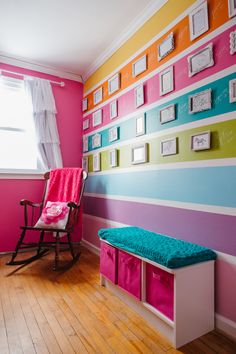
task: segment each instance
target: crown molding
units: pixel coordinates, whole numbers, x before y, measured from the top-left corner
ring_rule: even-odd
[[[121,32],[120,36],[109,45],[103,52],[89,67],[87,71],[83,76],[84,83],[94,72],[120,48],[137,30],[143,26],[146,21],[153,16],[155,12],[157,12],[160,8],[166,4],[168,0],[153,0],[142,12],[142,13],[133,20],[125,30]]]
[[[60,70],[55,67],[45,66],[35,62],[30,62],[23,58],[9,56],[8,54],[1,52],[0,53],[0,63],[17,66],[18,67],[43,73],[55,76],[62,78],[71,80],[83,83],[81,75],[79,75]]]

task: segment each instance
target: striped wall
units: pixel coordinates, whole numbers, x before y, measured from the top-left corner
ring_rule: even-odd
[[[84,208],[84,239],[89,243],[99,248],[99,242],[96,234],[99,228],[120,225],[136,225],[163,234],[209,247],[217,251],[220,256],[217,266],[217,312],[220,317],[230,321],[236,326],[236,309],[233,298],[227,291],[231,290],[232,294],[236,294],[236,285],[230,285],[231,276],[236,275],[236,105],[230,97],[230,82],[236,79],[236,54],[230,54],[229,36],[232,31],[236,31],[236,17],[229,18],[227,0],[207,0],[208,9],[209,29],[194,40],[190,41],[189,15],[203,1],[189,2],[185,9],[171,0],[154,15],[156,20],[161,19],[166,8],[172,5],[175,17],[132,53],[121,63],[115,60],[124,47],[115,52],[113,65],[112,58],[99,69],[88,81],[84,95],[88,103],[88,109],[84,112],[83,119],[89,125],[84,131],[84,151],[83,164],[87,165],[89,176],[85,191]],[[192,76],[189,75],[188,57],[193,55],[210,45],[212,47],[214,64]],[[190,113],[189,108],[190,97],[207,90],[211,93],[211,107],[206,110]],[[174,90],[164,95],[160,94],[160,78],[164,69],[173,68]],[[191,148],[191,136],[210,131],[210,149],[195,151]],[[157,47],[172,31],[174,35],[174,50],[158,62]],[[132,148],[141,144],[146,144],[147,158],[143,164],[132,164]],[[161,141],[176,138],[177,144],[176,154],[164,156],[161,151]],[[132,64],[143,55],[147,55],[147,69],[135,78],[132,73]],[[159,120],[162,109],[174,104],[175,119],[164,124]],[[113,94],[108,94],[108,80],[116,73],[120,73],[120,88]],[[140,85],[144,87],[144,104],[136,109],[135,102],[135,89]],[[138,137],[136,133],[136,119],[142,115],[145,119],[145,133]],[[110,167],[109,153],[114,148],[117,152],[117,167]],[[110,105],[115,99],[117,103],[118,113],[114,119],[110,119]],[[98,104],[94,104],[94,92],[101,87],[103,91],[103,98]],[[99,125],[93,126],[93,115],[101,109],[102,119]],[[117,139],[109,142],[110,130],[117,127]],[[100,170],[94,169],[94,158],[97,154],[100,160]],[[100,136],[101,142],[99,146],[94,146],[94,137]],[[143,33],[148,24],[136,33]]]

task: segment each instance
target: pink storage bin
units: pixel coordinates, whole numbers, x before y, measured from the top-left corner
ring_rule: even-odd
[[[153,306],[159,311],[172,320],[174,319],[174,275],[169,273],[150,264],[146,264],[146,302]]]
[[[100,255],[100,273],[110,280],[115,284],[117,283],[117,249],[103,242],[101,242]]]
[[[118,252],[118,284],[121,288],[125,290],[130,294],[137,298],[137,299],[141,300],[141,260],[127,253],[120,250]]]

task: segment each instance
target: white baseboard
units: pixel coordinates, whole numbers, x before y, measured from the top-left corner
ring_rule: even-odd
[[[82,238],[81,244],[82,242],[82,245],[92,252],[99,256],[100,254],[100,248],[99,248],[91,243],[83,239]]]
[[[230,320],[225,317],[218,314],[216,314],[215,317],[215,321],[216,329],[222,332],[234,340],[236,340],[236,322]]]

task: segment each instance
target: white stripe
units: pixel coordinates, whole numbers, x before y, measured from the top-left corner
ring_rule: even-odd
[[[232,120],[235,120],[236,116],[236,111],[225,113],[220,115],[203,119],[204,120],[199,120],[188,123],[182,124],[178,126],[147,134],[120,142],[114,143],[112,145],[108,145],[104,147],[84,153],[83,156],[87,156],[91,155],[95,153],[106,151],[111,149],[120,148],[124,146],[127,146],[143,142],[149,142],[154,139],[158,137],[162,137],[167,135],[174,134],[196,128],[201,128],[206,126],[224,122]]]
[[[226,207],[221,206],[209,205],[193,203],[182,202],[169,200],[156,199],[148,198],[136,197],[122,196],[93,193],[84,193],[84,196],[105,199],[116,200],[128,202],[140,203],[154,205],[184,209],[204,212],[220,214],[225,215],[236,216],[236,208]]]
[[[231,255],[216,251],[217,253],[217,260],[220,260],[231,264],[236,265],[236,257]]]
[[[175,99],[179,97],[189,93],[194,90],[201,88],[203,86],[210,84],[215,81],[223,78],[227,76],[235,73],[236,69],[236,65],[234,65],[214,74],[195,83],[163,98],[158,100],[158,101],[145,106],[127,115],[122,117],[115,121],[111,121],[111,123],[107,124],[88,133],[83,136],[90,136],[94,134],[109,128],[120,124],[136,116],[158,107]]]

